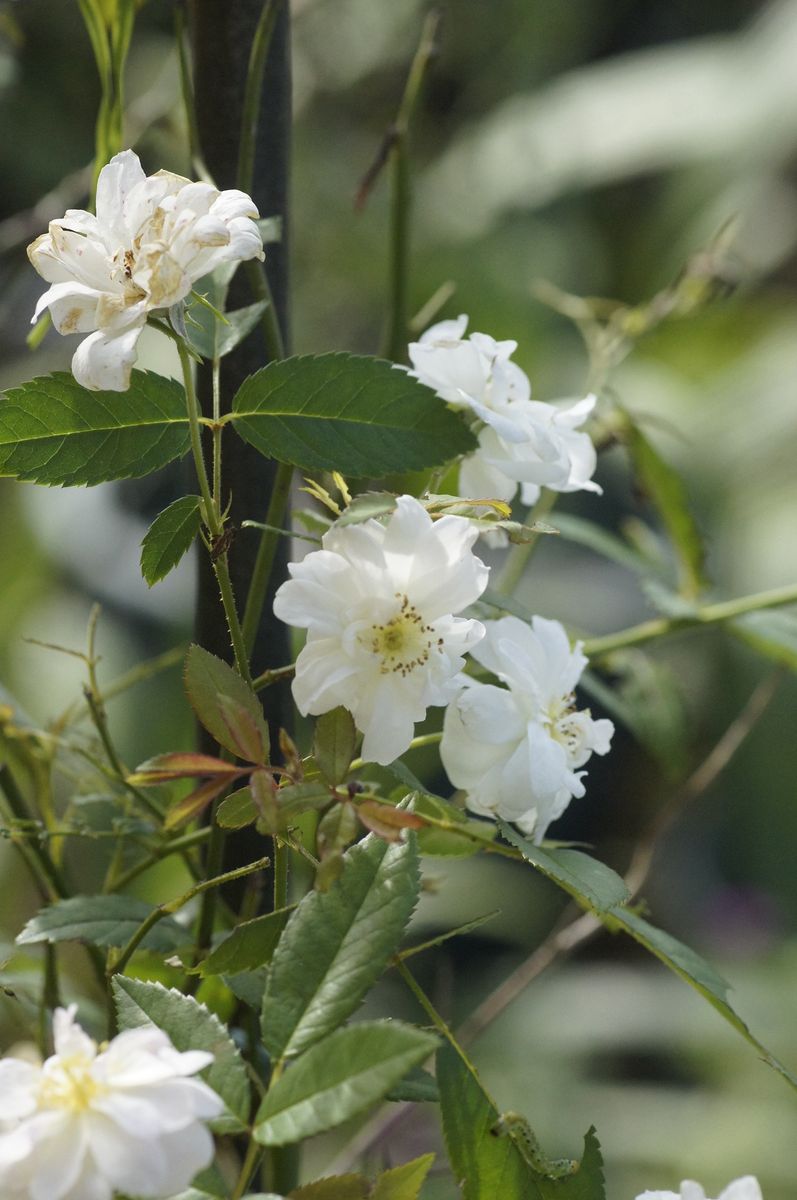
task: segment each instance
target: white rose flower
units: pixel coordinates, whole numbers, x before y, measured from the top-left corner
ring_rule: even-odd
[[[730,1183],[722,1192],[716,1200],[763,1200],[761,1189],[757,1180],[751,1176],[747,1176]],[[707,1200],[704,1189],[698,1184],[692,1181],[683,1181],[679,1194],[671,1191],[646,1191],[638,1196],[635,1200]]]
[[[195,182],[163,170],[147,178],[135,153],[128,150],[114,156],[98,175],[95,215],[83,210],[70,210],[27,248],[34,269],[52,286],[38,301],[33,321],[48,307],[55,327],[62,334],[89,333],[72,358],[72,371],[77,381],[91,390],[125,391],[129,386],[131,369],[136,360],[136,343],[150,311],[169,308],[187,296],[196,281],[224,262],[263,257],[262,240],[253,219],[259,215],[251,198],[238,190],[219,191],[209,183]]]
[[[212,1062],[212,1055],[203,1051],[178,1052],[165,1033],[153,1026],[122,1032],[102,1049],[75,1023],[75,1006],[54,1012],[54,1054],[40,1065],[9,1057],[0,1062],[0,1194],[4,1200],[110,1200],[116,1192],[139,1197],[167,1197],[186,1189],[195,1175],[213,1160],[213,1140],[204,1122],[218,1116],[224,1108],[220,1098],[204,1082],[190,1077]]]
[[[530,625],[511,615],[488,623],[484,639],[475,649],[472,656],[508,686],[500,687],[462,678],[459,692],[446,711],[440,757],[452,783],[466,792],[466,804],[473,812],[514,822],[539,844],[551,823],[563,813],[572,798],[585,795],[582,768],[593,753],[607,754],[615,727],[609,719],[593,720],[589,710],[574,709],[574,689],[587,662],[579,642],[572,649],[561,623],[535,616]]]
[[[307,641],[297,660],[293,694],[301,713],[319,715],[341,705],[349,709],[364,737],[362,752],[364,759],[387,765],[408,748],[417,722],[423,719],[429,706],[445,705],[458,688],[456,677],[464,665],[464,656],[485,633],[481,622],[453,616],[476,600],[487,585],[488,568],[470,551],[478,532],[465,518],[447,515],[434,522],[418,500],[404,494],[385,525],[373,519],[361,524],[334,528],[323,536],[323,549],[308,554],[302,562],[289,565],[292,578],[279,588],[274,605],[275,614],[288,624],[308,629]]]
[[[488,335],[475,332],[467,339],[463,338],[468,322],[468,315],[462,314],[457,319],[440,322],[426,330],[418,342],[409,344],[408,351],[412,366],[408,373],[433,390],[453,407],[469,410],[509,442],[525,440],[527,434],[513,417],[504,411],[508,402],[527,401],[530,395],[530,385],[527,376],[510,358],[518,346],[514,340],[499,342]]]
[[[591,479],[597,464],[595,448],[589,435],[578,430],[594,408],[597,397],[591,395],[567,406],[534,401],[516,401],[503,406],[501,412],[525,434],[523,440],[507,441],[492,426],[481,429],[478,449],[463,460],[460,468],[459,489],[461,495],[475,497],[488,496],[511,501],[521,484],[523,504],[530,505],[538,500],[541,486],[560,492],[586,490],[601,494],[603,490]]]

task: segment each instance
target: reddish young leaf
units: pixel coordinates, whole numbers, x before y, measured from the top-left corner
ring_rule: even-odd
[[[147,786],[175,779],[208,776],[224,777],[230,779],[245,773],[241,768],[212,756],[190,752],[173,752],[150,759],[140,765],[133,774],[128,777],[128,782],[140,786]]]
[[[391,842],[399,842],[403,829],[419,829],[424,827],[424,820],[414,813],[372,800],[364,800],[357,805],[357,814],[365,827],[382,839]]]
[[[164,824],[165,829],[172,830],[183,826],[194,820],[229,784],[229,779],[216,777],[206,781],[182,799],[168,812]]]
[[[264,762],[268,755],[260,725],[246,708],[230,696],[219,694],[217,698],[220,713],[238,755],[244,760],[260,764]]]

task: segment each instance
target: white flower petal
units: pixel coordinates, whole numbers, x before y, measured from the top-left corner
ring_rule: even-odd
[[[78,383],[90,390],[126,391],[129,387],[131,370],[137,359],[137,342],[143,327],[143,321],[142,325],[115,335],[109,335],[100,330],[92,334],[79,345],[72,359],[72,372]]]

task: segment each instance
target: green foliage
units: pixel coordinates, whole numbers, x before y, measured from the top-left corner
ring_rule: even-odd
[[[608,714],[631,731],[640,743],[656,760],[659,767],[669,779],[678,779],[687,768],[688,734],[685,711],[674,673],[667,664],[635,649],[612,652],[609,660],[613,679],[611,688],[594,671],[585,670],[577,686],[605,709]]]
[[[255,693],[233,668],[198,645],[191,645],[186,656],[184,679],[187,695],[197,717],[219,744],[237,756],[247,757],[250,750],[256,749],[266,755],[269,744],[269,734],[260,701]],[[260,761],[257,757],[248,761]]]
[[[210,308],[200,302],[193,305],[190,311],[190,319],[186,323],[188,341],[194,350],[206,359],[223,358],[236,348],[255,328],[268,305],[267,301],[258,301],[252,304],[234,311],[224,313],[224,321],[220,319]],[[217,303],[211,295],[210,300],[212,304]],[[201,284],[197,290],[201,291]]]
[[[415,1103],[424,1102],[439,1103],[439,1091],[436,1079],[422,1067],[415,1067],[385,1095],[387,1100],[398,1102],[410,1102]]]
[[[238,1050],[218,1018],[192,997],[161,985],[116,975],[112,985],[120,1030],[136,1028],[152,1023],[164,1031],[179,1051],[204,1050],[214,1054],[214,1061],[201,1072],[202,1078],[223,1099],[228,1111],[213,1126],[220,1132],[236,1132],[248,1123],[250,1104],[250,1087],[246,1068]]]
[[[620,927],[703,996],[742,1037],[759,1052],[765,1062],[783,1077],[793,1088],[797,1089],[797,1076],[782,1064],[752,1033],[727,1001],[729,985],[701,956],[670,935],[655,927],[631,910],[617,908],[601,916],[610,929]]]
[[[76,896],[57,901],[42,910],[27,923],[16,939],[18,944],[53,943],[72,940],[107,947],[124,947],[142,923],[154,910],[155,906],[142,899],[123,895],[104,894],[89,896]],[[141,943],[142,947],[167,954],[186,942],[187,932],[172,917],[165,917],[150,930]]]
[[[87,390],[64,372],[38,378],[6,392],[0,403],[0,474],[49,485],[94,485],[102,482],[146,476],[186,453],[189,447],[189,429],[182,386],[172,380],[150,373],[133,371],[129,391],[122,393]]]
[[[262,1144],[275,1146],[289,1144],[339,1125],[380,1099],[413,1067],[429,1056],[436,1047],[437,1039],[428,1033],[400,1022],[380,1021],[357,1024],[335,1032],[310,1049],[270,1088],[257,1114],[253,1136]]]
[[[286,908],[238,924],[228,936],[216,946],[209,956],[199,965],[202,976],[229,973],[233,974],[254,969],[270,962],[275,948],[286,923],[291,910]]]
[[[629,898],[629,892],[622,878],[603,863],[580,851],[569,849],[548,849],[535,845],[504,822],[498,822],[503,837],[522,852],[525,859],[566,891],[583,907],[600,913],[615,909]]]
[[[201,522],[200,501],[199,496],[184,496],[172,503],[157,516],[143,539],[141,555],[141,569],[143,577],[150,587],[167,575],[189,550],[199,530]]]
[[[398,946],[419,895],[418,853],[411,837],[405,842],[389,844],[371,835],[345,853],[342,874],[327,892],[314,891],[305,896],[288,922],[273,957],[262,1012],[262,1029],[265,1046],[274,1059],[296,1056],[335,1029],[354,1012]]]
[[[556,512],[553,522],[562,538],[589,549],[599,555],[624,567],[638,576],[647,577],[660,571],[659,565],[640,554],[638,550],[594,522],[577,516]]]
[[[249,788],[245,787],[234,792],[222,800],[216,811],[216,823],[225,829],[240,829],[254,823],[259,815]]]
[[[475,448],[475,440],[462,419],[425,387],[384,360],[335,353],[316,356],[303,356],[272,363],[245,380],[235,397],[231,417],[238,433],[265,456],[310,470],[335,470],[350,476],[376,476],[440,465]]]
[[[313,746],[313,756],[320,773],[329,784],[336,785],[345,780],[355,753],[357,733],[352,716],[345,708],[339,707],[319,717],[316,723]]]
[[[584,1153],[577,1171],[568,1177],[554,1181],[534,1172],[511,1138],[496,1136],[494,1131],[500,1119],[499,1111],[472,1067],[452,1046],[446,1044],[437,1053],[437,1072],[446,1145],[455,1175],[462,1188],[463,1200],[581,1200],[606,1200],[600,1149],[592,1129],[584,1138]]]
[[[419,1193],[434,1160],[434,1154],[427,1154],[412,1161],[400,1165],[383,1172],[377,1179],[370,1200],[417,1200]]]
[[[365,1176],[353,1173],[344,1175],[323,1178],[293,1190],[289,1195],[288,1200],[370,1200],[371,1194],[371,1183]]]
[[[629,421],[625,431],[629,450],[639,482],[658,512],[667,530],[678,560],[681,592],[689,596],[696,596],[704,584],[703,570],[704,552],[702,538],[688,504],[685,488],[680,476],[661,456],[639,429]]]

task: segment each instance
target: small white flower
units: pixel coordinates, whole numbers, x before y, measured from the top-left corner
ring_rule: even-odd
[[[33,321],[48,307],[55,327],[61,334],[88,333],[73,357],[72,368],[76,380],[88,389],[127,390],[136,356],[136,343],[150,311],[168,308],[186,297],[195,282],[224,262],[263,257],[262,240],[253,219],[259,215],[251,198],[238,190],[219,191],[207,182],[195,183],[165,170],[147,178],[135,153],[128,150],[114,156],[98,175],[95,215],[83,210],[70,210],[27,248],[29,259],[38,273],[52,285],[37,303]]]
[[[523,504],[533,505],[539,497],[541,485],[558,492],[586,490],[601,494],[602,488],[591,480],[597,464],[595,448],[589,435],[578,430],[594,408],[597,398],[590,396],[566,406],[528,400],[508,403],[500,410],[523,433],[523,439],[506,440],[492,426],[481,429],[477,451],[463,460],[460,468],[459,491],[461,495],[476,497],[488,496],[507,501],[512,500],[520,484]]]
[[[761,1189],[756,1179],[751,1176],[747,1176],[730,1183],[722,1192],[716,1200],[763,1200]],[[683,1181],[679,1194],[671,1191],[646,1191],[638,1196],[635,1200],[707,1200],[704,1189],[698,1184],[692,1181]]]
[[[469,410],[508,441],[525,440],[526,434],[505,408],[509,402],[529,400],[530,386],[527,376],[510,358],[518,346],[515,341],[498,342],[489,335],[476,332],[464,339],[469,317],[463,314],[456,319],[441,322],[427,329],[417,343],[411,343],[407,349],[413,367],[408,373],[433,390],[453,407]]]
[[[550,823],[563,813],[572,798],[585,795],[582,770],[592,753],[607,754],[614,729],[610,720],[593,720],[589,711],[574,709],[574,689],[587,662],[579,642],[572,649],[561,623],[535,616],[530,625],[512,616],[488,623],[484,639],[473,652],[473,657],[508,686],[500,687],[462,678],[460,692],[446,710],[440,757],[452,783],[466,792],[466,804],[473,812],[513,822],[540,843]]]
[[[211,1062],[213,1056],[203,1051],[178,1052],[164,1032],[153,1026],[122,1032],[102,1049],[74,1022],[75,1006],[54,1012],[54,1054],[41,1065],[9,1057],[0,1062],[0,1194],[4,1200],[111,1200],[116,1191],[139,1197],[167,1197],[183,1190],[213,1160],[213,1140],[204,1122],[219,1116],[224,1106],[214,1091],[192,1076]]]
[[[362,755],[367,760],[387,765],[406,750],[412,740],[415,722],[422,720],[429,706],[446,704],[457,689],[456,675],[464,666],[464,656],[485,633],[480,622],[453,616],[476,600],[487,585],[488,568],[470,551],[478,532],[465,518],[447,515],[434,522],[418,500],[406,495],[398,497],[396,509],[384,525],[372,519],[362,524],[334,528],[323,536],[323,548],[289,567],[292,578],[279,588],[274,605],[275,614],[288,624],[308,629],[307,641],[297,660],[293,694],[301,713],[319,715],[341,705],[348,709],[364,736]]]

